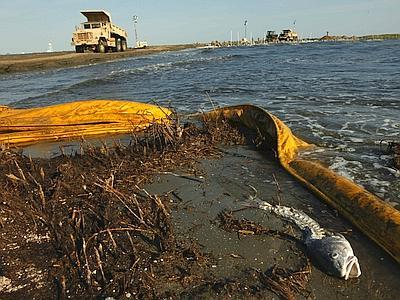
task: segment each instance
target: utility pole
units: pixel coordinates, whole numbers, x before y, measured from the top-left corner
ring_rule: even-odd
[[[244,37],[246,43],[247,41],[247,22],[249,21],[245,20],[244,25]]]
[[[139,42],[138,37],[137,30],[138,16],[136,15],[133,16],[134,30],[135,34],[136,46],[135,48],[139,46]]]

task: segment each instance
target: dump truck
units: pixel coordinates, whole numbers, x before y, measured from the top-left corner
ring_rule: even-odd
[[[72,41],[72,45],[75,46],[76,53],[82,53],[86,51],[91,51],[100,53],[104,53],[109,51],[118,52],[127,50],[127,32],[121,28],[113,24],[111,20],[111,16],[108,12],[101,10],[92,10],[88,11],[80,11],[87,19],[87,21],[78,26],[73,34]]]
[[[285,29],[287,30],[283,30],[281,34],[279,36],[279,41],[287,41],[291,42],[299,40],[298,39],[298,34],[292,30],[290,29]]]

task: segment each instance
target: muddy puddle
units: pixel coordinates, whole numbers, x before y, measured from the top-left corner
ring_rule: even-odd
[[[1,151],[0,170],[0,218],[1,222],[0,257],[0,299],[32,298],[39,299],[80,299],[84,298],[111,299],[211,299],[219,298],[252,299],[396,299],[400,293],[400,269],[397,263],[331,209],[297,183],[280,167],[270,152],[257,150],[237,131],[226,124],[206,124],[203,129],[189,124],[182,132],[173,126],[167,130],[154,128],[140,137],[136,136],[93,145],[72,143],[43,145],[26,148],[23,154],[6,150]],[[300,241],[301,234],[296,228],[276,217],[259,210],[244,206],[247,197],[256,191],[261,199],[301,209],[329,230],[343,233],[350,242],[360,262],[362,273],[361,277],[346,281],[326,275],[310,262]]]

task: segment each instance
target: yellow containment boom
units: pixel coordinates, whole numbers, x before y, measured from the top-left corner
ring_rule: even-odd
[[[299,149],[309,146],[305,142],[293,135],[290,129],[276,117],[260,108],[249,104],[218,109],[208,113],[204,116],[214,119],[222,117],[258,132],[277,153],[281,165],[300,182],[334,208],[391,255],[400,264],[400,212],[373,194],[367,191],[347,178],[340,176],[318,163],[300,159],[296,155]]]
[[[88,100],[37,108],[25,109],[15,109],[4,106],[0,106],[0,144],[15,145],[23,145],[48,140],[57,140],[86,137],[90,136],[128,133],[141,130],[155,122],[161,123],[167,121],[171,111],[167,109],[154,105],[142,103],[126,101],[108,100]]]

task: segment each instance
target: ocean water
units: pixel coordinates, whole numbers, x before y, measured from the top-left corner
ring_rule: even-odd
[[[263,107],[279,117],[291,127],[295,134],[319,147],[303,155],[320,160],[332,169],[358,183],[400,209],[400,171],[393,168],[390,162],[391,157],[385,153],[386,141],[400,141],[400,41],[372,41],[367,42],[315,43],[306,44],[224,48],[211,50],[197,49],[166,53],[68,69],[6,75],[0,75],[0,104],[15,107],[35,107],[84,99],[120,99],[159,103],[172,106],[182,113],[190,113],[213,108],[209,97],[214,104],[220,106],[249,103]]]

